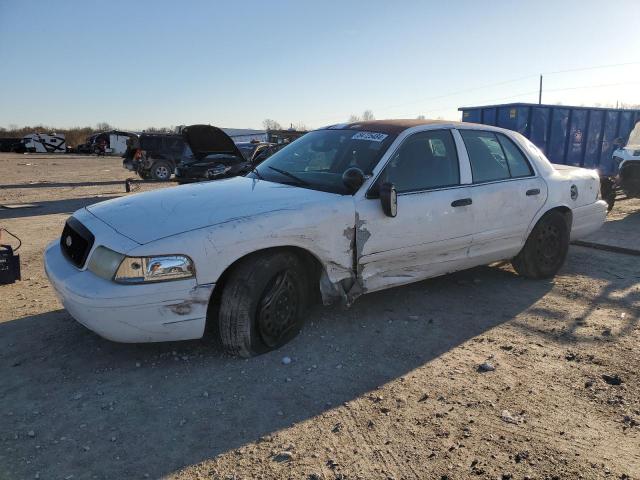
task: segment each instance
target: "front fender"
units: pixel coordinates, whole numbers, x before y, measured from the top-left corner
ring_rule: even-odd
[[[352,278],[353,262],[352,248],[355,212],[354,198],[345,196],[330,204],[321,203],[293,205],[256,215],[250,214],[211,226],[178,234],[139,246],[128,254],[132,256],[162,255],[171,253],[188,255],[194,261],[198,284],[216,283],[225,271],[238,260],[254,252],[270,248],[283,247],[294,247],[306,250],[320,262],[330,282],[335,284],[345,279]]]

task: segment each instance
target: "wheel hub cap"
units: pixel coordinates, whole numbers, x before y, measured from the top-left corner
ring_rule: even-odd
[[[274,277],[272,281],[267,287],[259,304],[258,317],[258,327],[263,340],[268,346],[275,346],[288,332],[295,323],[298,306],[298,297],[296,288],[288,272],[282,272]]]
[[[169,174],[168,170],[166,167],[162,166],[156,168],[156,173],[157,177],[162,178],[167,178]]]
[[[541,230],[537,240],[537,255],[540,262],[546,266],[552,266],[557,262],[560,251],[560,233],[555,226],[546,225]]]

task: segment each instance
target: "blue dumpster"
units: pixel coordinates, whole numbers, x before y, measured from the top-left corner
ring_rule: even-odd
[[[626,143],[633,128],[640,119],[640,110],[519,103],[459,108],[463,121],[491,125],[509,129],[519,132],[529,139],[544,152],[551,162],[588,168],[597,169],[601,176],[610,177],[617,174],[617,165],[612,158],[616,139],[621,138]]]

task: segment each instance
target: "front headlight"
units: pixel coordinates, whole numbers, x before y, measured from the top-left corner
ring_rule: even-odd
[[[121,283],[141,283],[174,280],[189,278],[194,276],[195,272],[192,261],[187,257],[183,255],[169,255],[165,256],[141,257],[125,257],[115,274],[114,281]]]
[[[189,257],[182,255],[169,255],[145,257],[129,257],[102,246],[98,246],[92,254],[87,267],[93,273],[105,279],[127,284],[165,281],[189,278],[195,275],[193,263]]]

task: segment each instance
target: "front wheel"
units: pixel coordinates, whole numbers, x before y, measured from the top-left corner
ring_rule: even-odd
[[[279,348],[298,334],[302,325],[302,315],[308,302],[307,279],[300,259],[293,253],[277,251],[268,253],[254,255],[242,260],[234,267],[225,283],[221,298],[217,322],[221,343],[228,353],[245,357],[249,357]]]
[[[564,263],[567,255],[570,237],[570,226],[565,215],[558,211],[552,211],[545,214],[534,227],[520,253],[512,260],[512,264],[517,273],[525,277],[539,279],[552,277],[557,273]]]

